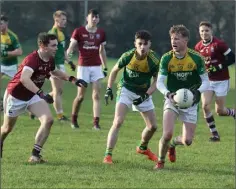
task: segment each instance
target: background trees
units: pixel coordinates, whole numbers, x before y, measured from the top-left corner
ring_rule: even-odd
[[[127,50],[133,46],[133,37],[136,30],[143,29],[147,29],[153,34],[152,44],[152,48],[160,55],[170,49],[170,42],[168,32],[170,27],[175,24],[184,24],[191,31],[191,38],[189,46],[193,47],[199,39],[198,30],[198,25],[201,20],[208,20],[213,23],[215,35],[226,41],[233,50],[235,50],[235,2],[231,1],[169,1],[165,2],[157,1],[88,1],[88,8],[98,8],[100,12],[100,27],[103,27],[107,33],[107,52],[109,57],[119,57],[123,51]],[[41,2],[37,1],[25,2],[7,1],[2,3],[2,13],[8,14],[10,21],[9,26],[19,37],[22,44],[25,44],[26,51],[28,51],[27,47],[32,50],[32,46],[36,46],[36,37],[39,32],[43,31],[47,31],[52,27],[53,23],[52,15],[54,11],[60,9],[65,10],[68,14],[68,26],[66,32],[68,41],[74,28],[84,24],[85,23],[84,14],[84,1],[55,1],[49,2],[43,1]]]

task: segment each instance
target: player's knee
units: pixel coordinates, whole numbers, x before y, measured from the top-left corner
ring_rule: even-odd
[[[93,93],[93,100],[99,100],[100,98],[100,97],[99,93],[95,92],[97,93]]]
[[[42,121],[45,125],[50,126],[52,126],[54,121],[52,116],[46,116]]]
[[[185,139],[184,141],[184,145],[189,146],[192,144],[192,140],[188,139]]]
[[[163,137],[164,140],[166,141],[170,141],[172,138],[172,133],[166,133]]]
[[[208,104],[202,104],[202,107],[203,111],[210,111],[210,105]]]
[[[124,120],[121,118],[116,118],[113,122],[113,126],[117,128],[121,127],[122,123],[123,125]]]
[[[83,102],[84,98],[83,96],[77,96],[77,100],[79,103]]]
[[[170,142],[171,138],[168,138],[164,136],[160,139],[161,143],[165,144],[163,143],[167,143]]]
[[[2,125],[1,132],[7,133],[10,133],[13,129],[14,128],[8,125],[4,125],[3,127]]]
[[[157,125],[153,124],[153,125],[150,126],[152,127],[148,127],[149,130],[153,132],[155,132],[157,129]]]

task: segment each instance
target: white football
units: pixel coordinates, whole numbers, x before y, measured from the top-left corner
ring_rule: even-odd
[[[191,107],[193,103],[193,99],[194,97],[192,92],[188,89],[183,88],[178,90],[177,89],[176,94],[173,98],[176,103],[176,105],[180,108],[187,108]]]

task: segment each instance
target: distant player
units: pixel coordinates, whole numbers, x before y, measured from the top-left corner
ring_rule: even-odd
[[[5,75],[11,78],[16,74],[17,70],[17,66],[18,62],[17,57],[23,54],[17,35],[9,29],[8,28],[8,24],[9,20],[7,16],[3,15],[1,15],[0,27],[1,33],[1,62],[0,77],[1,79],[3,75]],[[2,109],[2,104],[1,107]]]
[[[72,61],[69,60],[65,51],[65,36],[63,32],[63,30],[66,26],[67,20],[67,16],[66,12],[59,10],[53,14],[54,24],[52,28],[49,32],[50,33],[54,34],[57,36],[58,44],[58,49],[55,56],[55,60],[56,68],[64,72],[65,72],[65,68],[64,64],[65,60],[70,66],[73,71],[75,71],[75,66]],[[59,121],[63,121],[68,120],[65,116],[63,111],[62,102],[63,85],[63,81],[60,79],[56,77],[52,76],[50,79],[52,87],[52,92],[49,94],[52,94],[54,101],[53,105],[57,115],[57,117]]]
[[[45,94],[41,88],[45,81],[45,79],[50,77],[50,74],[64,80],[69,81],[81,87],[88,85],[82,80],[78,80],[72,76],[68,76],[63,72],[55,68],[54,57],[56,53],[58,44],[56,36],[52,34],[40,33],[38,37],[38,43],[39,49],[26,56],[20,65],[17,73],[9,83],[6,91],[4,97],[4,119],[3,124],[1,127],[1,136],[0,140],[1,148],[1,156],[2,158],[3,143],[8,135],[13,129],[19,115],[23,113],[27,110],[34,114],[39,120],[41,124],[36,135],[35,139],[35,143],[32,151],[32,155],[29,159],[29,162],[34,163],[41,163],[45,162],[40,154],[41,150],[49,135],[51,127],[53,123],[53,118],[51,112],[47,103],[53,103],[53,98],[49,94]]]
[[[17,66],[18,62],[17,57],[21,55],[22,55],[22,51],[21,46],[18,39],[17,35],[9,29],[8,28],[8,19],[6,16],[2,15],[1,16],[0,28],[1,30],[1,66],[0,75],[6,75],[11,78],[16,74],[17,70]]]
[[[207,74],[205,68],[203,59],[198,53],[191,49],[189,49],[187,45],[189,40],[190,34],[188,29],[183,25],[175,25],[170,28],[169,34],[171,39],[172,50],[164,54],[161,59],[159,72],[157,82],[157,89],[163,94],[165,98],[163,118],[163,132],[162,137],[159,142],[159,150],[158,161],[154,169],[164,169],[165,159],[168,150],[168,157],[171,162],[176,162],[176,151],[175,149],[176,145],[183,145],[190,146],[193,140],[197,122],[198,112],[198,104],[201,97],[201,93],[205,91],[209,87],[209,82]],[[194,101],[192,107],[185,109],[181,109],[177,107],[173,98],[177,89],[185,88],[189,89],[193,92],[194,96]],[[182,134],[176,137],[171,141],[172,137],[174,133],[174,128],[177,118],[183,122]],[[167,80],[167,84],[165,86],[165,80]]]
[[[216,128],[215,121],[213,115],[211,111],[211,105],[214,95],[215,97],[215,109],[216,113],[220,116],[231,116],[235,118],[235,110],[231,108],[226,108],[225,103],[226,97],[229,90],[229,73],[228,66],[229,66],[235,63],[235,55],[228,46],[225,42],[213,36],[212,27],[211,23],[206,21],[202,21],[199,26],[199,30],[200,36],[202,40],[196,44],[195,49],[197,51],[203,56],[205,57],[205,64],[207,69],[210,82],[210,87],[202,95],[202,105],[204,117],[206,121],[212,135],[209,140],[213,142],[220,141],[220,137],[218,132]]]
[[[94,9],[90,9],[88,13],[87,20],[87,25],[76,28],[73,32],[68,50],[67,49],[67,54],[69,57],[77,46],[79,53],[78,65],[77,70],[77,78],[83,79],[88,83],[92,83],[92,89],[93,111],[93,128],[99,131],[100,127],[99,120],[100,122],[100,110],[101,106],[100,103],[101,83],[101,79],[107,75],[106,53],[105,48],[106,41],[106,37],[105,33],[103,29],[96,27],[100,20],[98,11]],[[86,92],[84,88],[78,88],[78,92],[76,97],[74,100],[72,107],[72,119],[71,128],[79,128],[78,121],[77,123],[78,114]],[[101,64],[103,66],[103,70],[102,68]]]
[[[154,109],[154,106],[151,95],[156,91],[156,84],[157,74],[159,66],[159,59],[154,51],[150,50],[151,42],[151,36],[149,32],[145,30],[141,30],[135,33],[135,43],[134,41],[135,48],[123,53],[117,63],[113,68],[109,76],[105,98],[107,105],[109,97],[112,101],[113,97],[112,86],[116,78],[119,71],[123,70],[123,76],[120,81],[118,85],[117,99],[115,113],[113,123],[108,134],[107,141],[107,146],[103,162],[107,164],[112,164],[112,152],[114,149],[118,136],[119,131],[125,119],[125,117],[129,109],[132,108],[132,104],[139,111],[145,122],[145,127],[142,133],[140,145],[136,147],[136,152],[147,156],[149,160],[156,161],[158,157],[153,153],[151,151],[148,147],[149,142],[155,132],[157,128],[156,117]],[[153,77],[153,83],[150,82]],[[136,125],[131,125],[134,127]]]

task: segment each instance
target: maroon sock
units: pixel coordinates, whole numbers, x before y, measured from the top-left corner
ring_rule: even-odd
[[[72,122],[73,124],[77,123],[77,120],[78,116],[73,114],[72,115]]]
[[[99,117],[94,117],[94,122],[93,120],[94,125],[99,125]]]

